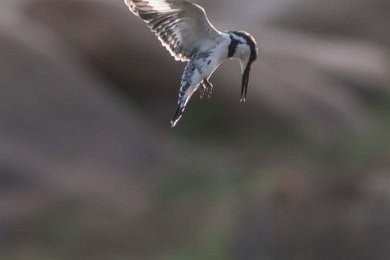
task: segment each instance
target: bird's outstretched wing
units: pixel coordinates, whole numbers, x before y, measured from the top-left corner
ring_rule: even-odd
[[[185,0],[125,0],[125,2],[132,12],[146,22],[149,27],[158,37],[162,43],[176,60],[184,61],[188,61],[195,52],[200,49],[204,41],[211,41],[220,36],[220,32],[214,28],[208,19],[203,8]]]

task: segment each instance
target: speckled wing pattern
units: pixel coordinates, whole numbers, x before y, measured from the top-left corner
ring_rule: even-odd
[[[204,41],[211,41],[220,35],[220,32],[215,29],[208,19],[203,8],[190,2],[183,0],[125,0],[126,4],[134,14],[138,16],[147,23],[148,27],[156,34],[162,43],[176,60],[181,61],[188,61],[194,53],[198,51]]]

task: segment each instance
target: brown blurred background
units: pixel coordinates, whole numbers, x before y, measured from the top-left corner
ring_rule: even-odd
[[[257,259],[264,260],[287,259],[299,260],[314,259],[390,259],[390,0],[233,0],[195,1],[205,7],[213,24],[221,30],[247,30],[255,36],[260,46],[260,58],[252,72],[247,104],[240,104],[240,72],[237,62],[224,63],[212,79],[216,90],[210,100],[201,100],[196,94],[178,127],[171,130],[169,122],[174,111],[183,64],[176,63],[144,24],[128,11],[122,0],[0,0],[0,260],[127,259],[175,260],[188,259]]]

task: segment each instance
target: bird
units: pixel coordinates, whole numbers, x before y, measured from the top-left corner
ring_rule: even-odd
[[[176,111],[171,121],[171,127],[175,127],[181,118],[191,97],[198,89],[202,98],[205,93],[210,97],[213,87],[209,79],[214,72],[225,60],[232,59],[238,59],[240,64],[242,76],[241,89],[241,102],[245,102],[246,98],[250,72],[253,62],[257,59],[258,53],[257,43],[254,37],[245,31],[220,31],[213,26],[209,20],[203,7],[187,0],[124,0],[130,11],[144,21],[152,32],[154,32],[163,45],[177,61],[187,62],[181,80]]]

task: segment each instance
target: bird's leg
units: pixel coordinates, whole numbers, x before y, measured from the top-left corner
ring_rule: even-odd
[[[206,92],[206,87],[203,81],[200,83],[200,85],[198,89],[200,97],[200,99],[204,99],[203,98]]]
[[[199,90],[200,94],[200,97],[202,100],[206,93],[207,95],[207,97],[210,98],[212,94],[213,89],[213,85],[207,80],[209,79],[204,79],[200,84]]]
[[[205,93],[207,93],[207,97],[210,98],[212,94],[213,89],[213,85],[207,80],[209,79],[204,79],[202,83],[202,84],[204,88]]]

